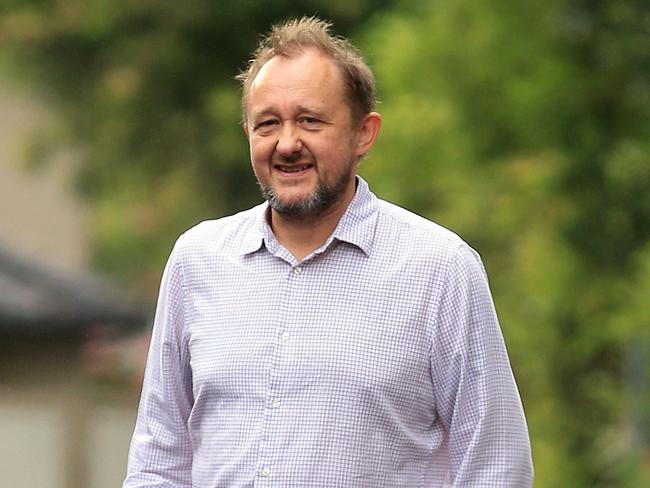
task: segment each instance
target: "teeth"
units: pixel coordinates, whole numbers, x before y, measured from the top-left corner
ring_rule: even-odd
[[[297,167],[280,167],[280,170],[284,172],[292,173],[293,172],[297,172],[305,170],[309,168],[309,165],[305,166]]]

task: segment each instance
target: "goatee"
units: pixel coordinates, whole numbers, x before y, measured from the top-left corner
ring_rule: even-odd
[[[324,185],[322,181],[319,181],[314,191],[301,200],[290,202],[284,200],[277,194],[272,186],[268,185],[261,186],[261,190],[264,197],[268,202],[271,208],[279,214],[289,218],[297,219],[301,219],[309,217],[318,217],[338,202],[343,196],[351,178],[353,178],[350,172],[342,175],[333,185],[329,186]]]

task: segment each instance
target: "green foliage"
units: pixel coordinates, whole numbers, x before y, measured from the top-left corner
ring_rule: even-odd
[[[71,0],[64,2],[15,0],[0,7],[0,63],[33,85],[63,114],[64,123],[34,142],[32,150],[39,159],[55,140],[82,148],[84,163],[79,186],[93,204],[96,263],[123,280],[154,290],[174,237],[197,221],[230,213],[259,201],[239,120],[239,93],[232,76],[242,67],[259,34],[281,17],[316,13],[333,20],[339,34],[356,34],[377,75],[384,124],[376,147],[361,170],[378,194],[454,229],[481,252],[492,281],[497,306],[528,417],[533,444],[538,487],[630,487],[650,484],[649,439],[650,287],[650,16],[646,1],[522,0],[383,0],[216,2],[208,0],[165,1]]]

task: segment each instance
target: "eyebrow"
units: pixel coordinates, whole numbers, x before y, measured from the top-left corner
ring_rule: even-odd
[[[315,115],[322,119],[326,116],[325,111],[320,108],[303,106],[304,105],[299,105],[296,110],[295,114],[300,114],[307,113]],[[277,116],[277,111],[272,108],[266,108],[252,114],[250,120],[254,121],[260,118],[271,115],[273,116]]]
[[[323,117],[325,116],[325,112],[321,108],[298,106],[298,114],[307,113],[313,114],[319,117]]]
[[[264,110],[257,112],[253,113],[250,118],[251,120],[255,120],[268,115],[275,115],[275,111],[274,111],[270,109],[264,109]]]

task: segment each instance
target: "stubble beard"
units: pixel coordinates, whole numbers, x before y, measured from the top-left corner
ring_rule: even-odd
[[[342,199],[351,178],[353,178],[353,166],[351,163],[349,171],[341,174],[338,180],[331,185],[326,185],[319,178],[316,189],[304,198],[298,201],[290,202],[283,200],[275,191],[271,185],[260,185],[262,194],[273,210],[284,217],[296,220],[301,220],[318,217],[322,215]]]

